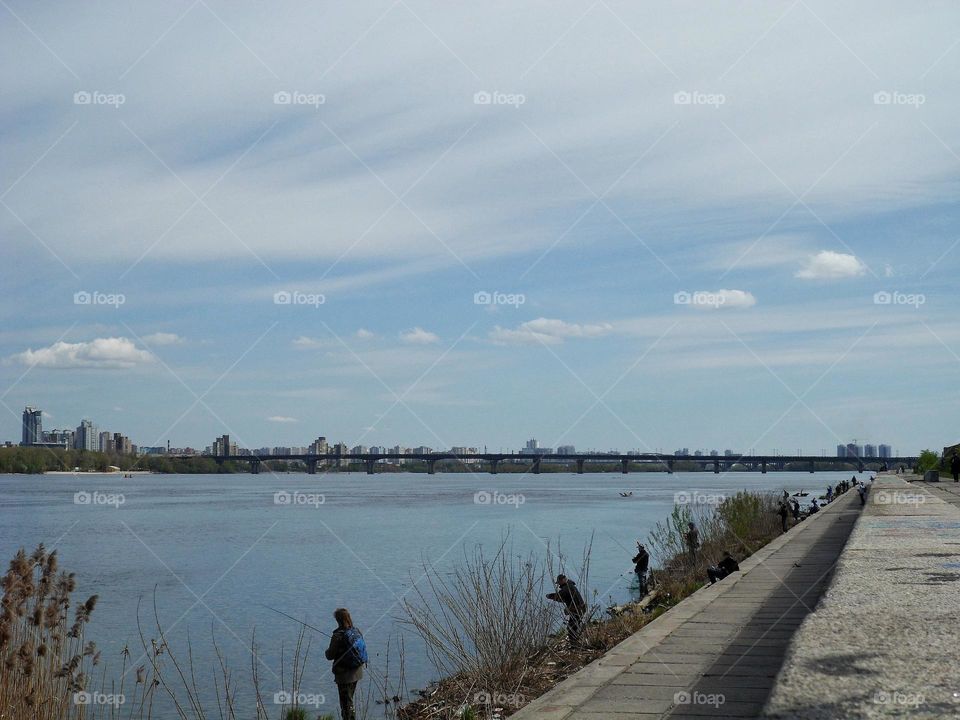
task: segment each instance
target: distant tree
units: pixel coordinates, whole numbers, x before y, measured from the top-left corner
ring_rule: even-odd
[[[929,470],[934,469],[939,465],[939,454],[935,451],[928,449],[921,451],[917,464],[917,468],[918,474],[922,474]]]

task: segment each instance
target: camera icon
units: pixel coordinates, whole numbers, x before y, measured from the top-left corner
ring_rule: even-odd
[[[687,91],[678,91],[673,95],[674,104],[681,105],[687,105],[691,104],[692,100],[692,94]]]
[[[474,503],[478,505],[491,505],[493,497],[491,493],[487,491],[480,491],[474,494]]]
[[[275,704],[284,705],[292,704],[293,700],[293,697],[291,693],[286,691],[280,691],[275,693],[274,694],[274,700],[273,700]]]
[[[674,494],[674,503],[680,505],[686,505],[692,503],[692,497],[690,492],[684,491],[680,491]]]
[[[886,291],[879,291],[874,294],[873,299],[874,304],[881,305],[891,305],[893,297],[891,293]]]
[[[91,104],[92,100],[92,94],[86,91],[78,91],[73,94],[73,100],[74,104],[79,105],[87,105]]]
[[[279,91],[274,94],[273,99],[274,104],[279,105],[287,105],[291,104],[292,100],[292,94],[286,91]]]
[[[491,293],[484,291],[479,291],[474,294],[474,304],[479,305],[490,305],[493,299]]]
[[[279,491],[274,494],[274,505],[290,505],[292,502],[292,496],[290,492],[284,491]]]
[[[691,694],[686,691],[679,691],[674,694],[673,699],[674,703],[678,705],[685,705],[691,703]]]
[[[79,505],[87,505],[91,504],[92,500],[91,493],[85,491],[81,491],[74,494],[74,504]]]
[[[681,305],[689,305],[692,301],[692,297],[690,293],[686,291],[681,291],[674,294],[674,304]]]
[[[91,704],[93,698],[91,693],[83,691],[79,692],[75,692],[72,697],[73,703],[75,705],[87,705]]]
[[[893,503],[893,498],[890,492],[883,490],[878,490],[874,495],[874,503],[876,504],[885,505]]]
[[[490,692],[477,692],[473,697],[473,703],[479,705],[490,705],[492,702],[492,698]]]
[[[279,291],[273,294],[273,300],[274,304],[281,305],[287,305],[291,304],[292,300],[292,294],[288,291]]]
[[[492,102],[492,96],[490,92],[484,91],[479,91],[474,94],[473,99],[474,104],[479,105],[490,105]]]
[[[885,691],[878,691],[874,697],[874,702],[878,704],[886,704],[890,702],[890,694]]]
[[[892,94],[887,91],[880,91],[873,94],[873,100],[874,104],[879,105],[887,105],[891,104],[892,100]]]
[[[75,293],[74,292],[73,301],[75,305],[87,305],[91,304],[92,300],[92,294],[86,291],[79,291]]]

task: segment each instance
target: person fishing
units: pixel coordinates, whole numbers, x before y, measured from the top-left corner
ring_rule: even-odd
[[[685,535],[685,541],[690,558],[692,564],[697,562],[697,552],[700,546],[699,532],[695,524],[692,521],[688,523],[688,529]]]
[[[631,559],[635,567],[634,571],[637,577],[639,588],[639,593],[641,598],[647,594],[647,575],[649,564],[649,554],[642,543],[638,541],[637,543],[638,553]]]
[[[791,508],[795,523],[799,522],[801,518],[801,510],[799,501],[795,498],[793,498]]]
[[[722,560],[715,566],[711,566],[707,568],[707,573],[711,584],[715,584],[718,581],[731,574],[740,570],[739,565],[729,551],[724,551]]]
[[[345,608],[337,608],[333,614],[338,626],[332,634],[329,646],[325,652],[326,659],[333,661],[332,670],[338,691],[342,720],[356,720],[354,697],[357,685],[363,676],[363,668],[368,662],[368,654],[362,633],[354,625],[349,610]]]
[[[556,579],[557,592],[547,594],[547,599],[563,603],[564,607],[564,612],[567,618],[568,637],[571,647],[579,647],[581,643],[582,631],[587,609],[586,604],[575,583],[563,574],[559,574]]]
[[[779,502],[777,511],[779,515],[781,520],[781,524],[782,532],[786,533],[789,528],[788,521],[789,511],[786,502]]]

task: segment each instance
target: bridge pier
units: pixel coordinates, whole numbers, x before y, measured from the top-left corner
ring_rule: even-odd
[[[811,473],[811,474],[815,472],[815,462],[811,461],[809,465],[809,473]]]
[[[621,470],[623,474],[629,474],[629,459],[625,458],[621,460]]]
[[[435,469],[436,459],[427,459],[427,473],[431,475],[435,473]]]
[[[576,460],[577,470],[577,474],[584,474],[584,469],[585,461],[583,458],[579,458]]]
[[[532,469],[533,474],[540,474],[541,470],[541,459],[542,458],[538,457],[534,459]]]
[[[762,460],[761,463],[761,472],[764,474],[768,473],[767,472],[767,464],[766,460]]]
[[[673,474],[674,470],[674,460],[670,459],[667,462],[667,470],[668,474]]]
[[[306,461],[307,469],[307,473],[311,475],[316,474],[318,461],[315,459],[309,459]]]
[[[365,461],[366,469],[367,474],[374,475],[375,469],[376,459],[369,459]]]
[[[864,464],[861,460],[858,464],[858,473],[863,473],[865,469]]]
[[[714,463],[714,474],[718,474],[720,473],[721,465],[719,460],[715,460]]]
[[[261,469],[261,463],[259,459],[252,459],[250,462],[250,470],[251,474],[259,474]]]
[[[490,474],[497,474],[498,471],[497,468],[500,459],[490,459]]]

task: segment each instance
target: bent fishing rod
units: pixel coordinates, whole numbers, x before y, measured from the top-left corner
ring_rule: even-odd
[[[330,639],[331,635],[297,618],[282,611],[264,604],[262,603],[258,603],[263,607],[287,618]]]

